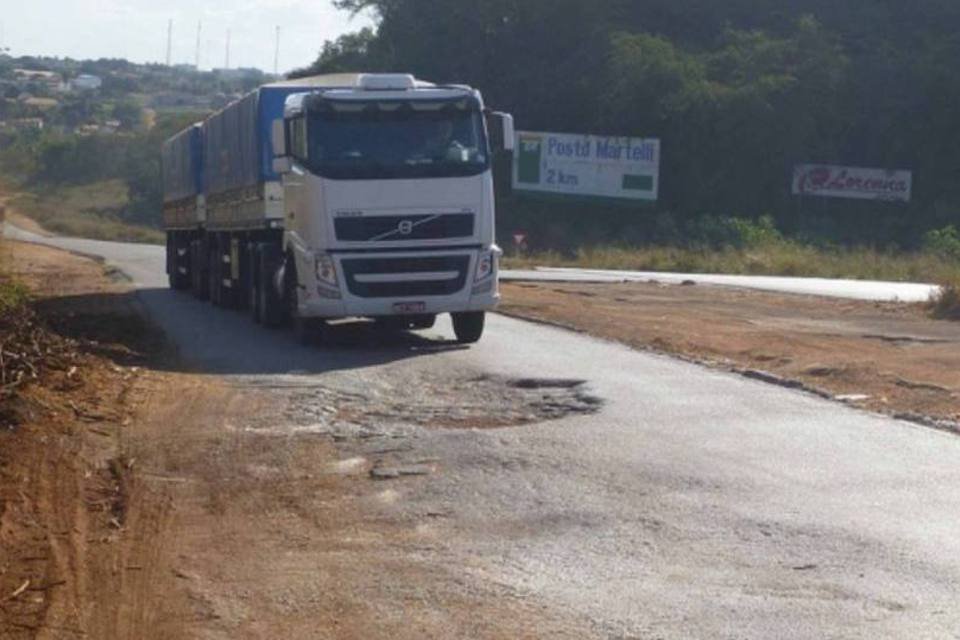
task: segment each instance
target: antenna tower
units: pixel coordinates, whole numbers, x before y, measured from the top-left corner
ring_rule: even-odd
[[[280,26],[276,26],[275,45],[274,68],[273,70],[274,76],[278,75],[279,60],[280,40]]]
[[[166,66],[171,66],[172,42],[172,34],[173,22],[171,18],[168,22],[167,36],[166,51]]]
[[[195,68],[199,71],[200,64],[201,42],[202,22],[198,21],[197,28],[196,38],[195,57]]]

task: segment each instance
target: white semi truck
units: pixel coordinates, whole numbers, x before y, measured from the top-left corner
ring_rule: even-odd
[[[451,313],[456,339],[468,344],[481,338],[485,316],[499,301],[492,158],[495,151],[513,149],[513,118],[486,109],[479,91],[463,86],[438,86],[400,74],[348,74],[316,77],[264,86],[166,142],[163,151],[167,268],[172,288],[188,289],[220,306],[248,309],[256,321],[273,327],[289,319],[304,342],[322,338],[327,320],[355,317],[371,318],[389,328],[412,329],[431,327],[438,314]]]

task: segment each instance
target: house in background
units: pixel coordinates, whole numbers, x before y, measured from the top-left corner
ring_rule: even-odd
[[[102,85],[102,79],[98,76],[87,74],[81,74],[70,81],[69,86],[72,91],[92,91],[100,89]]]
[[[55,72],[17,68],[14,71],[14,77],[22,89],[29,84],[38,84],[44,86],[46,90],[52,93],[61,91],[63,86],[63,80],[61,75]]]

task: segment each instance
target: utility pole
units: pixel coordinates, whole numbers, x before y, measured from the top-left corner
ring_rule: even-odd
[[[230,56],[231,36],[231,32],[228,28],[226,36],[225,62],[224,68],[229,70],[230,66]]]
[[[275,77],[278,75],[279,58],[280,40],[280,28],[279,24],[276,28],[275,45],[274,68],[273,72]]]
[[[201,46],[201,42],[202,22],[198,21],[197,28],[196,40],[195,55],[195,69],[199,71],[200,64]]]
[[[172,42],[172,34],[173,22],[171,18],[168,22],[167,38],[166,51],[166,66],[171,66]]]

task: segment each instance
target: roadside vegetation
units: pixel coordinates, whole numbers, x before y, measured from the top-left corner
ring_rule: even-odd
[[[36,368],[32,361],[31,352],[36,354],[40,346],[32,339],[33,313],[29,306],[29,296],[27,288],[10,276],[10,271],[8,251],[4,238],[0,237],[0,429],[12,420],[12,414],[7,402],[28,377],[36,376]]]
[[[564,251],[509,251],[504,265],[510,267],[552,266],[623,270],[820,277],[925,282],[960,282],[960,237],[953,226],[928,233],[920,247],[915,250],[903,250],[895,246],[885,249],[862,246],[847,246],[786,237],[774,227],[772,218],[765,217],[757,221],[734,218],[704,218],[696,220],[681,233],[666,242],[632,246],[603,243]],[[680,234],[687,240],[679,241]]]
[[[100,239],[155,243],[164,241],[160,228],[161,198],[159,148],[164,139],[198,117],[195,113],[158,116],[151,127],[144,126],[126,133],[102,134],[84,134],[54,130],[28,130],[0,135],[0,189],[16,195],[8,204],[9,208],[34,220],[51,232]]]
[[[164,240],[163,232],[151,225],[131,223],[126,213],[130,203],[127,184],[117,178],[79,185],[53,185],[43,189],[39,188],[23,192],[13,197],[8,204],[11,209],[33,220],[46,230],[57,234],[105,240],[161,244]]]
[[[932,316],[937,319],[956,320],[960,320],[960,277],[948,283],[941,285],[940,292],[933,296],[929,304],[929,308]]]
[[[26,304],[28,298],[26,288],[17,282],[10,279],[4,274],[2,262],[0,264],[0,316],[5,317],[14,313],[24,305]]]

